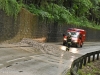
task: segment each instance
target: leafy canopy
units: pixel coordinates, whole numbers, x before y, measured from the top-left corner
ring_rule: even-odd
[[[49,20],[53,20],[63,22],[69,22],[72,17],[72,14],[67,10],[66,9],[64,6],[60,6],[56,4],[50,3],[51,4],[47,4],[49,5],[45,7],[41,7],[35,8],[37,7],[33,4],[29,4],[31,5],[25,7],[28,9],[29,9],[29,11],[35,14],[37,14],[37,15],[42,17],[43,19],[48,18]]]
[[[6,15],[17,16],[18,12],[20,11],[21,5],[19,4],[18,3],[16,0],[0,0],[0,9],[2,9],[8,14]]]
[[[63,22],[63,23],[65,22],[71,24],[73,24],[79,26],[85,26],[95,28],[100,28],[100,12],[99,14],[100,10],[100,0],[0,0],[0,9],[4,10],[7,14],[8,15],[14,16],[16,17],[18,13],[22,7],[22,6],[26,8],[31,12],[43,18],[44,19],[48,20],[47,21],[49,20],[59,22]]]

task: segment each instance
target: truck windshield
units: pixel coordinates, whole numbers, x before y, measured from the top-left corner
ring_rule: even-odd
[[[71,37],[77,38],[79,36],[79,32],[69,32],[67,33],[71,35]]]

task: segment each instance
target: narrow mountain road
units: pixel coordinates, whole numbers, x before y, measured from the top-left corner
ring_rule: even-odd
[[[70,48],[70,51],[65,51],[66,47],[61,45],[61,43],[39,43],[35,41],[28,39],[26,39],[22,40],[22,41],[18,43],[8,44],[3,44],[5,43],[0,44],[0,75],[65,75],[65,74],[71,66],[72,61],[86,53],[93,51],[99,50],[100,49],[100,45],[99,41],[98,43],[87,42],[89,43],[86,42],[83,47],[84,48]]]

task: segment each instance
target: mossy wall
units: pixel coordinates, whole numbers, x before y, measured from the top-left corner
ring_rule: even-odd
[[[63,38],[63,33],[65,33],[68,28],[72,27],[81,28],[86,30],[86,41],[100,41],[100,30],[93,29],[85,27],[78,27],[74,25],[59,24],[57,25],[52,22],[48,22],[47,24],[47,21],[40,21],[38,17],[35,15],[31,13],[25,9],[22,8],[19,14],[18,14],[17,18],[11,17],[6,15],[3,10],[0,10],[0,19],[1,17],[0,22],[0,42],[7,41],[13,42],[17,42],[24,38],[44,38],[42,37],[46,38],[45,40],[49,42],[62,42]]]
[[[12,17],[7,16],[2,9],[1,11],[0,9],[0,41],[4,41],[10,39],[15,36],[16,36],[16,35],[18,31],[19,25],[17,23],[19,22],[16,21],[15,23],[15,19]]]
[[[12,41],[16,42],[19,41],[24,38],[32,38],[33,36],[34,33],[35,35],[34,31],[36,31],[37,21],[38,20],[36,15],[35,15],[24,9],[21,9],[20,13],[18,14],[17,18],[9,16],[7,16],[3,10],[0,10],[0,19],[1,17],[0,22],[0,40],[1,42],[6,41],[11,41],[14,42]]]

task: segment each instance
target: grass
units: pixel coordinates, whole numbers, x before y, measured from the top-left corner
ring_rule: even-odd
[[[89,63],[85,66],[83,66],[83,68],[78,70],[78,74],[81,75],[100,75],[100,60],[99,60],[97,61],[96,61]],[[66,75],[70,75],[70,71],[68,71]]]

